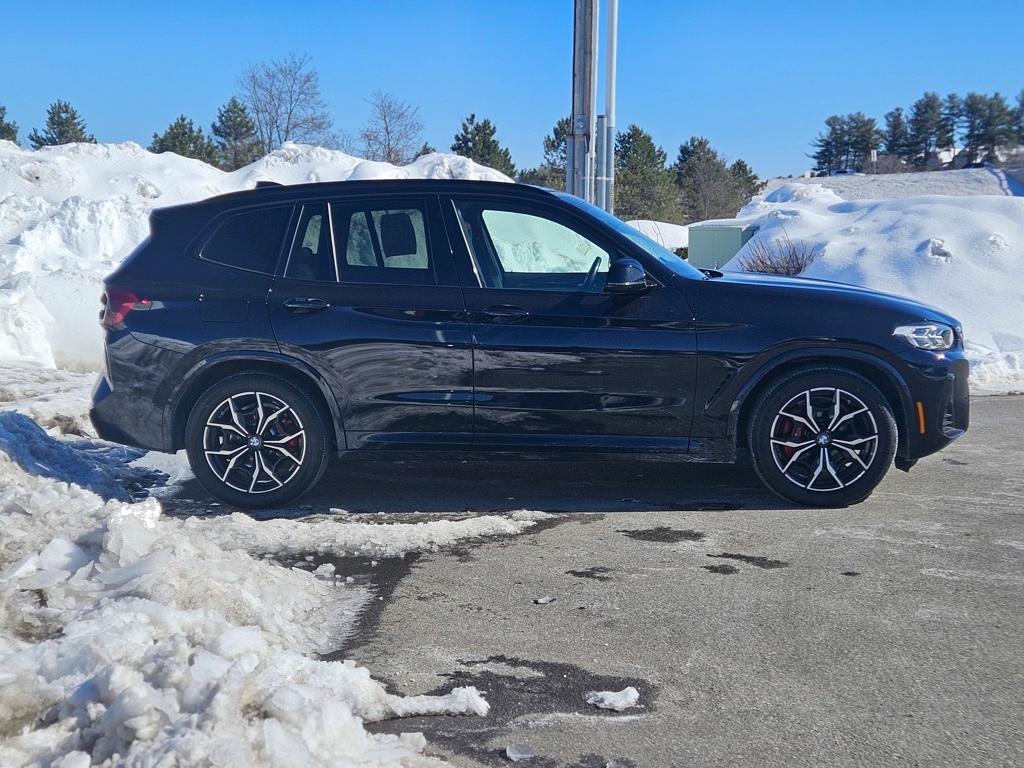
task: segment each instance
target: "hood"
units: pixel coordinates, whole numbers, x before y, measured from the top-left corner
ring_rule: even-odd
[[[731,272],[714,272],[714,279],[736,285],[762,289],[777,289],[782,293],[791,293],[844,303],[853,303],[905,317],[907,322],[928,321],[943,322],[954,326],[959,325],[958,321],[948,313],[942,310],[906,297],[870,289],[860,286],[813,278],[757,273]]]

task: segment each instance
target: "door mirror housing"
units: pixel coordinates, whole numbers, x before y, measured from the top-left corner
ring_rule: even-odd
[[[619,258],[611,264],[608,271],[605,284],[605,292],[615,294],[641,293],[649,289],[651,285],[647,278],[646,272],[642,264],[634,258]]]

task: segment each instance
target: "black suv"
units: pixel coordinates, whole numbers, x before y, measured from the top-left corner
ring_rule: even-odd
[[[152,212],[150,235],[107,280],[101,321],[106,330],[105,366],[94,391],[91,418],[101,438],[168,453],[185,447],[197,478],[217,497],[240,507],[275,506],[291,501],[318,483],[332,454],[354,452],[388,458],[398,451],[429,449],[524,453],[627,454],[703,462],[731,462],[745,449],[768,488],[801,505],[839,506],[864,500],[894,462],[902,470],[960,436],[968,426],[968,370],[960,326],[947,314],[902,298],[817,280],[698,270],[624,223],[573,196],[520,184],[464,181],[404,180],[270,186]]]

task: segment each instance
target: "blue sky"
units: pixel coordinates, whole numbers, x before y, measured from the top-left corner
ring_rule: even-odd
[[[59,97],[75,103],[100,141],[135,140],[145,145],[181,112],[207,126],[233,91],[238,72],[250,62],[300,51],[312,55],[337,126],[354,135],[367,116],[366,98],[379,88],[419,106],[426,140],[445,150],[463,117],[471,111],[494,120],[518,167],[534,166],[540,159],[542,137],[570,105],[572,0],[500,0],[415,2],[193,2],[57,2],[6,4],[0,36],[0,102],[19,125],[21,139],[44,121],[46,105]],[[819,2],[684,2],[669,0],[620,0],[618,124],[641,124],[674,158],[679,144],[694,134],[704,135],[730,159],[743,157],[763,176],[801,172],[809,144],[828,114],[861,110],[879,119],[894,105],[908,105],[925,90],[1002,92],[1012,98],[1024,87],[1020,34],[1024,26],[1024,2],[989,0],[973,8],[949,0],[827,3]]]

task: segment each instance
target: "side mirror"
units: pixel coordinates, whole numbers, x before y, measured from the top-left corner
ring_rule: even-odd
[[[610,265],[605,284],[605,292],[616,294],[641,293],[650,287],[645,270],[642,264],[633,258],[620,258]]]

